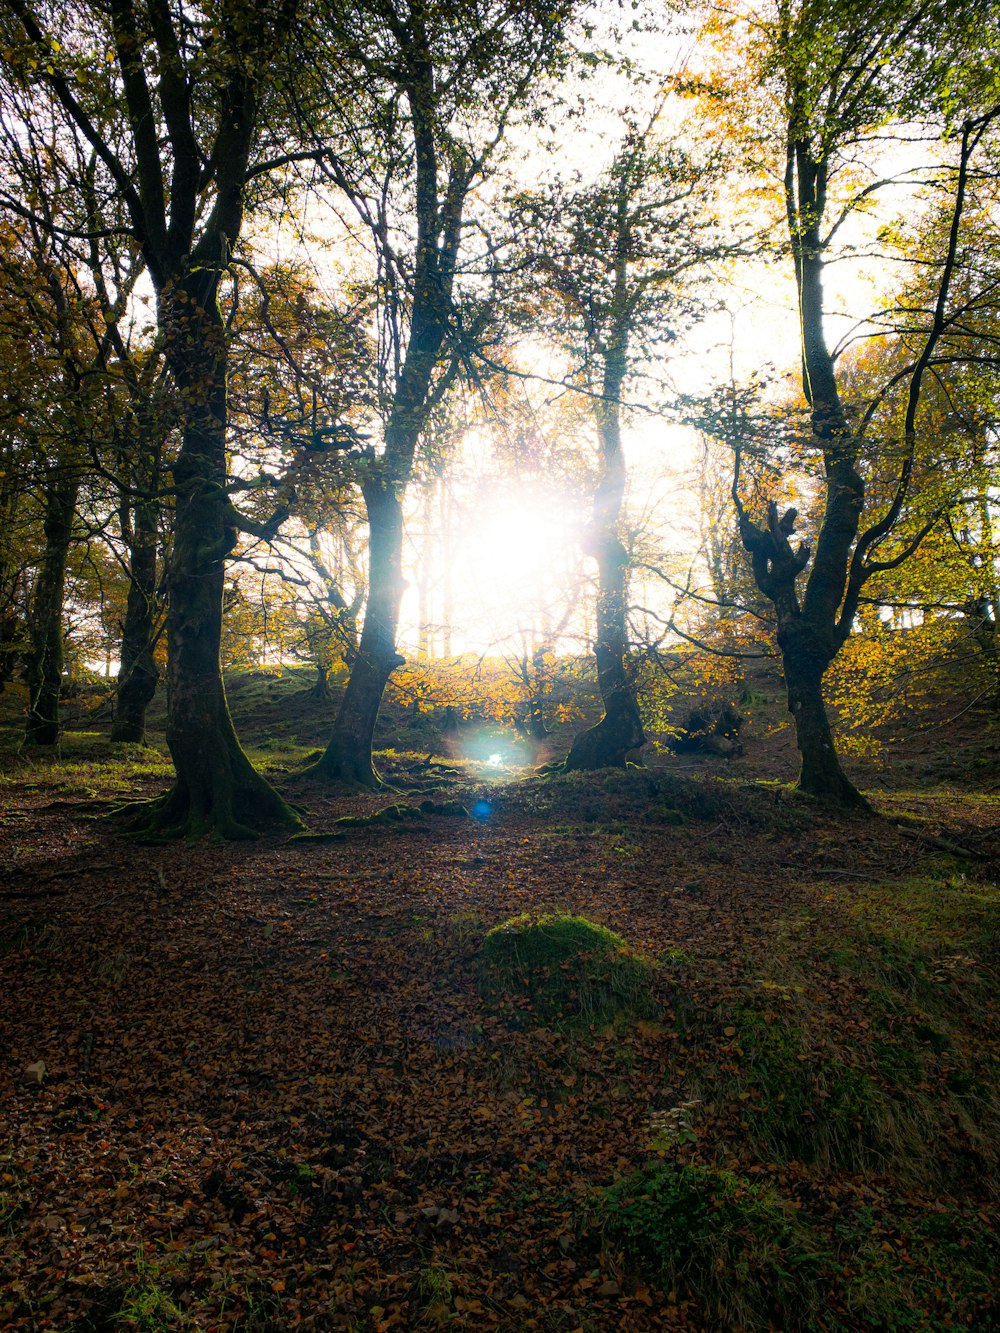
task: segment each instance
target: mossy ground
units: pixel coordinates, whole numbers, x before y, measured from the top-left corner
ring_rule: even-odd
[[[637,955],[620,936],[605,927],[576,915],[553,913],[536,916],[525,914],[509,919],[490,930],[484,937],[479,954],[481,983],[484,995],[501,1010],[516,1021],[578,1025],[599,1025],[648,1017],[656,1010],[651,988],[655,981],[653,964]]]
[[[352,820],[343,840],[123,848],[100,809],[129,795],[155,795],[170,778],[165,752],[113,746],[83,719],[52,755],[6,747],[0,780],[3,914],[0,930],[1,1031],[15,1071],[44,1056],[44,1084],[7,1088],[0,1170],[0,1321],[20,1330],[233,1326],[288,1331],[310,1318],[367,1333],[389,1326],[650,1332],[771,1328],[824,1332],[998,1326],[998,888],[989,855],[1000,819],[997,795],[953,786],[875,794],[889,819],[840,822],[796,805],[784,784],[660,763],[645,771],[523,779],[417,745],[417,728],[395,737],[379,762],[399,794],[294,792],[320,832]],[[329,705],[304,726],[307,679],[259,675],[230,691],[239,733],[279,783],[325,735]],[[482,813],[473,818],[373,818],[391,802],[415,809],[429,797]],[[977,852],[968,858],[896,833],[899,820]]]

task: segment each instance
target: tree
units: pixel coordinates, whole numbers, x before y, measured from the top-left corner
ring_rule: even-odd
[[[121,543],[120,561],[129,582],[126,603],[120,626],[120,661],[110,739],[116,743],[144,744],[146,711],[154,696],[159,676],[155,653],[162,629],[161,577],[169,560],[161,530],[165,516],[163,489],[164,451],[177,422],[171,383],[161,356],[151,349],[146,356],[138,356],[117,337],[122,391],[113,402],[110,450],[114,456],[115,506]]]
[[[542,279],[540,296],[548,310],[533,302],[532,313],[556,342],[575,359],[569,380],[591,395],[600,470],[584,547],[598,569],[594,652],[604,715],[594,726],[578,734],[566,759],[566,770],[624,766],[627,756],[645,743],[629,661],[628,588],[630,553],[622,539],[621,522],[627,479],[622,434],[625,383],[675,339],[695,313],[695,268],[708,254],[706,206],[712,178],[711,164],[698,162],[663,138],[662,102],[645,126],[630,126],[607,174],[593,186],[554,187],[548,196],[525,201],[533,222],[527,240],[537,253],[530,269]]]
[[[302,631],[289,647],[316,666],[315,698],[329,700],[328,674],[338,659],[351,663],[357,652],[358,624],[365,588],[359,551],[360,507],[356,499],[355,471],[375,400],[374,378],[375,352],[369,332],[373,304],[368,286],[357,279],[340,283],[330,295],[302,270],[277,264],[257,273],[232,322],[232,417],[244,471],[257,472],[258,482],[268,467],[295,471],[295,493],[290,502],[291,520],[274,542],[278,563],[266,560],[267,570],[283,581]],[[251,552],[246,557],[259,568],[260,556]]]
[[[960,125],[955,165],[937,179],[951,190],[953,204],[945,249],[940,258],[936,296],[902,380],[905,404],[895,486],[887,505],[861,530],[866,497],[862,445],[881,396],[853,417],[843,397],[837,360],[826,337],[824,290],[825,267],[844,223],[879,186],[874,172],[861,184],[856,175],[863,145],[874,145],[888,125],[932,114],[954,41],[962,42],[970,17],[985,18],[979,7],[944,9],[914,0],[882,0],[862,6],[843,0],[833,5],[806,0],[781,0],[772,8],[745,16],[753,38],[742,51],[757,89],[774,95],[781,119],[783,146],[782,195],[797,291],[802,351],[802,389],[810,409],[811,441],[821,466],[822,515],[814,545],[791,545],[799,512],[768,503],[766,515],[754,518],[741,497],[741,454],[738,440],[732,494],[756,582],[775,607],[777,638],[801,761],[799,789],[824,803],[854,807],[866,804],[839,764],[823,699],[823,675],[852,630],[863,586],[876,574],[905,561],[927,531],[922,528],[903,549],[886,556],[884,547],[908,501],[923,381],[950,319],[949,293],[959,259],[958,238],[973,155],[998,112],[971,113]],[[837,175],[849,178],[839,201],[833,189]]]
[[[0,594],[0,690],[13,677],[21,661],[28,637],[28,599],[39,524],[34,509],[36,451],[32,428],[39,399],[38,388],[44,377],[39,372],[39,341],[32,336],[34,322],[25,318],[24,294],[30,271],[24,262],[23,250],[13,228],[0,223],[0,353],[4,370],[0,391]]]
[[[25,240],[4,252],[6,315],[17,326],[8,335],[10,344],[18,343],[13,364],[31,368],[30,385],[20,385],[20,410],[14,419],[25,455],[22,464],[32,477],[40,503],[41,539],[31,583],[24,638],[23,667],[29,697],[24,736],[28,744],[55,745],[60,733],[60,696],[63,683],[64,601],[67,567],[76,517],[76,503],[86,463],[86,446],[97,429],[100,405],[94,374],[102,355],[101,337],[90,338],[100,320],[94,305],[80,294],[70,256],[52,244],[45,227],[27,226]]]
[[[347,74],[363,71],[346,86],[341,74],[334,109],[349,105],[354,119],[362,106],[371,137],[358,142],[352,126],[325,123],[332,181],[351,201],[371,235],[380,288],[382,449],[367,448],[358,469],[369,525],[367,596],[362,633],[347,687],[324,756],[307,772],[315,778],[378,785],[371,754],[375,726],[386,683],[404,660],[395,647],[402,593],[403,503],[419,441],[433,411],[476,346],[477,325],[483,313],[482,276],[461,314],[456,294],[467,203],[489,174],[509,121],[530,96],[556,46],[566,12],[563,4],[540,8],[506,0],[436,6],[401,0],[388,5],[350,4],[329,19],[337,51],[348,53]]]
[[[173,7],[168,0],[93,0],[76,6],[9,0],[5,52],[6,77],[61,109],[64,134],[90,145],[101,170],[95,189],[113,216],[121,204],[155,290],[158,327],[182,413],[181,444],[172,464],[174,527],[168,594],[168,741],[176,772],[175,786],[150,812],[150,830],[199,834],[211,828],[227,837],[248,837],[263,824],[297,825],[296,815],[252,766],[240,746],[228,711],[219,660],[225,561],[237,542],[242,520],[226,492],[227,337],[218,294],[243,226],[248,183],[274,168],[263,133],[268,87],[285,54],[293,16],[292,5],[223,0],[217,5]]]
[[[145,709],[155,689],[158,673],[151,658],[157,633],[156,592],[160,505],[158,497],[164,442],[176,416],[168,409],[163,357],[148,345],[147,331],[132,318],[130,306],[144,264],[119,207],[113,215],[96,197],[98,160],[90,144],[62,133],[36,92],[6,84],[0,205],[18,218],[37,289],[27,324],[52,350],[43,360],[59,367],[62,380],[58,409],[47,414],[61,423],[63,464],[48,469],[46,526],[50,532],[36,582],[36,597],[49,608],[47,616],[32,614],[30,631],[37,642],[28,668],[47,663],[49,723],[28,722],[33,738],[43,730],[49,742],[57,736],[63,581],[73,518],[68,500],[74,492],[81,499],[74,536],[83,539],[86,531],[109,547],[130,582],[122,625],[106,627],[121,643],[112,740],[142,741]],[[115,516],[121,533],[114,541]]]

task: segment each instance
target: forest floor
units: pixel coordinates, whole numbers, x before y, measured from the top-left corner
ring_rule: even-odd
[[[113,753],[97,729],[70,731],[56,755],[6,751],[0,783],[0,1327],[21,1330],[290,1329],[711,1330],[991,1329],[1000,1325],[1000,999],[998,993],[1000,770],[995,722],[967,716],[958,731],[895,749],[888,767],[863,773],[877,817],[829,818],[794,799],[763,736],[741,764],[654,757],[647,769],[546,778],[483,758],[432,768],[416,749],[382,756],[398,790],[377,797],[285,783],[287,765],[316,738],[273,735],[264,716],[254,755],[331,840],[137,845],[124,840],[96,803],[163,790],[170,767],[155,749]],[[524,965],[504,988],[482,955],[487,931],[523,914],[568,914],[610,927],[642,985],[596,992],[577,959]],[[427,800],[461,803],[469,815],[423,813],[344,828],[334,820]]]

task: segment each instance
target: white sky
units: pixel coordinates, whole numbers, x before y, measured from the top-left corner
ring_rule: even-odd
[[[420,617],[438,627],[450,614],[452,635],[437,634],[432,642],[437,651],[482,653],[512,648],[521,637],[563,620],[566,602],[577,608],[563,633],[563,646],[587,651],[586,627],[593,570],[581,554],[580,533],[590,511],[551,479],[536,473],[503,481],[498,463],[490,457],[489,440],[481,435],[463,451],[450,520],[425,515],[418,492],[411,493],[406,545],[408,587],[403,604],[400,644],[407,653],[416,650]],[[775,373],[778,385],[794,391],[798,381],[799,339],[794,282],[789,260],[779,265],[750,259],[736,264],[718,295],[725,308],[707,318],[689,339],[690,351],[672,373],[686,392],[704,391],[734,375],[739,382],[756,373]],[[697,522],[691,495],[683,489],[694,458],[695,440],[686,428],[637,412],[623,434],[630,471],[629,521],[656,529],[664,552],[688,550]],[[830,314],[827,331],[833,342],[872,310],[880,275],[871,263],[836,264],[828,272],[828,308],[850,312],[849,317]],[[551,167],[563,175],[573,169],[596,172],[607,163],[615,147],[617,120],[606,110],[587,119],[573,119]],[[633,92],[604,72],[580,88],[606,109],[633,103]],[[522,168],[532,181],[549,175],[549,161],[537,147],[522,156]],[[296,220],[303,230],[324,231],[324,218],[311,201],[308,216]],[[873,233],[875,222],[861,218],[841,239],[858,241]],[[642,59],[649,58],[648,38],[632,38]],[[666,65],[677,64],[677,51],[664,48],[658,54]],[[299,245],[289,235],[280,247]]]

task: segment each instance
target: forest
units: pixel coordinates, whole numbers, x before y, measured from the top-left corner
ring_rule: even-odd
[[[1000,888],[1000,4],[987,0],[45,0],[0,0],[0,1326],[14,1330],[540,1330],[986,1330],[1000,1325]]]

